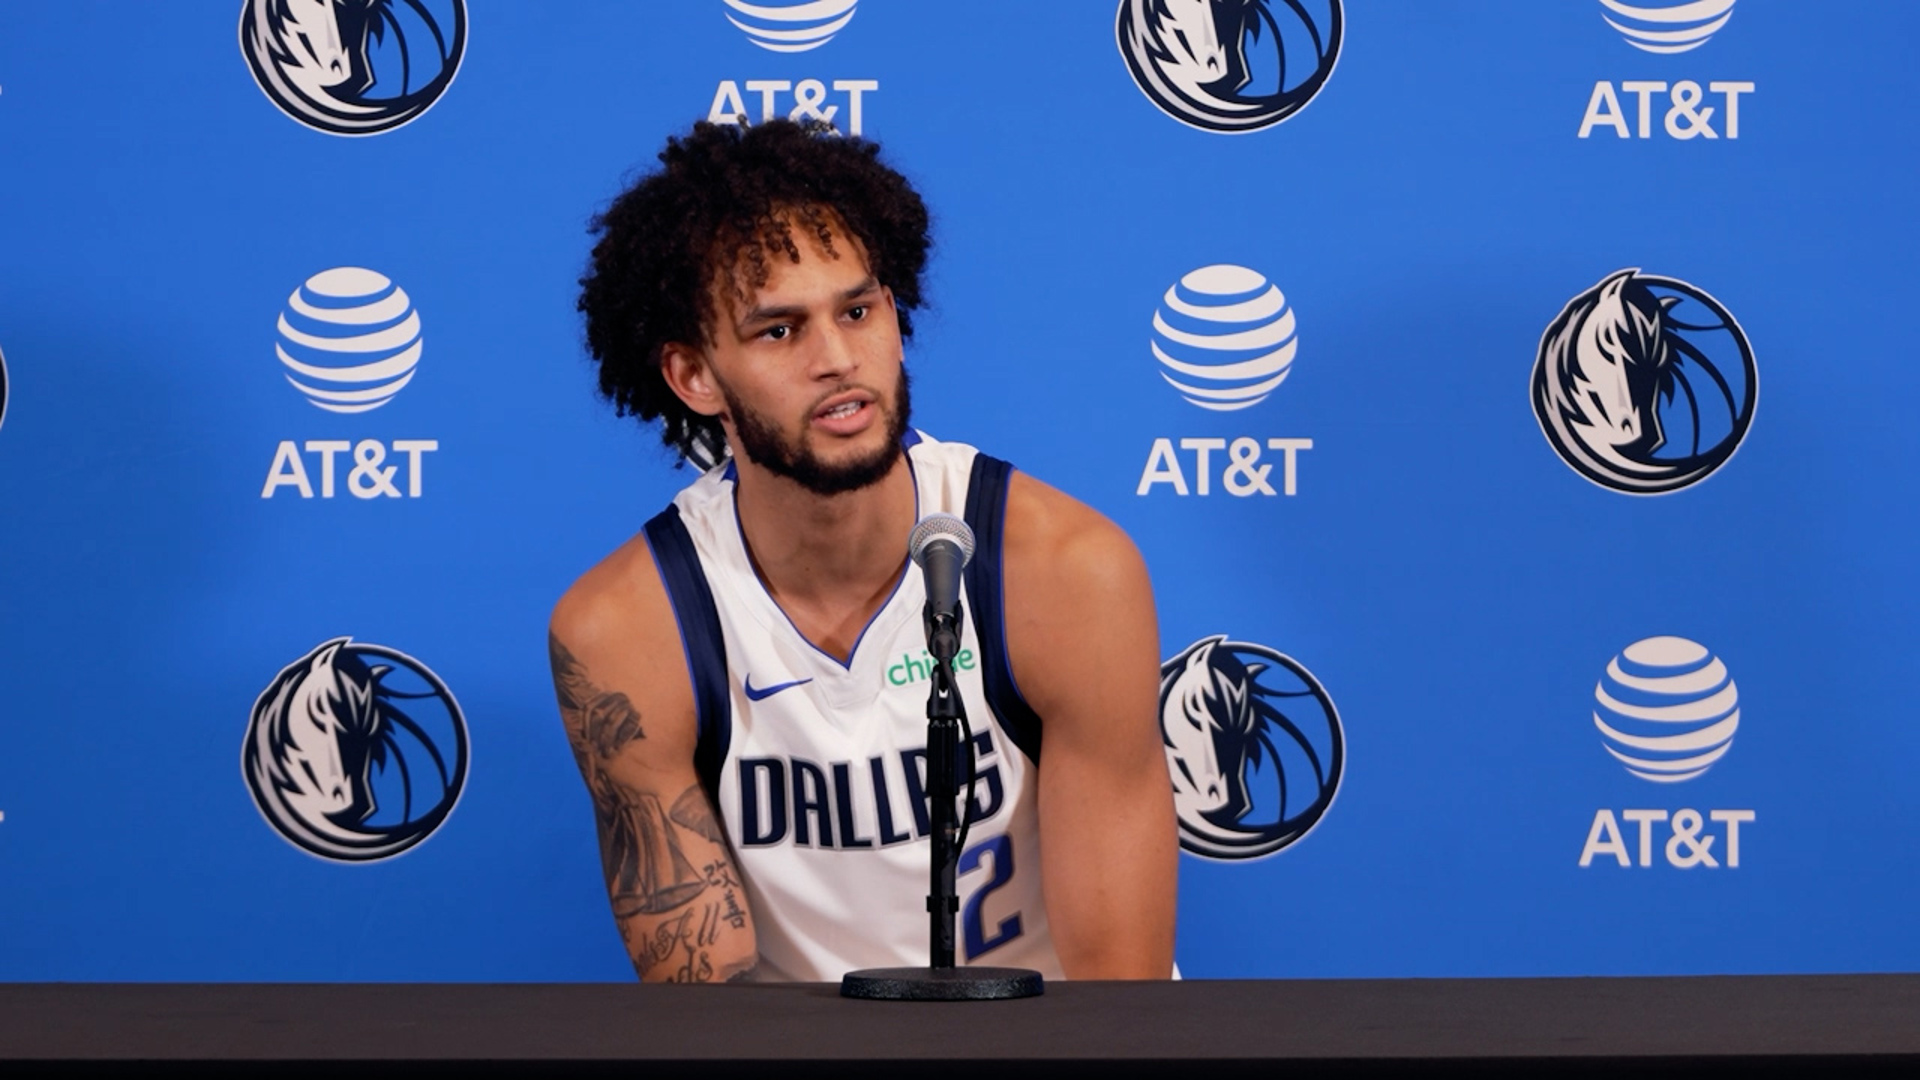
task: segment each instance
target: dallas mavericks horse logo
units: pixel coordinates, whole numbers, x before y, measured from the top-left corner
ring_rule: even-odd
[[[370,135],[398,128],[425,113],[453,81],[463,57],[468,27],[464,0],[245,0],[239,28],[240,44],[260,88],[283,112],[309,127],[336,135]]]
[[[1301,110],[1320,92],[1337,63],[1343,32],[1342,0],[1121,0],[1115,29],[1119,48],[1137,85],[1158,108],[1180,122],[1213,132],[1240,133],[1262,129],[1285,120]]]
[[[255,703],[243,751],[243,774],[261,813],[285,839],[312,854],[337,861],[365,862],[392,857],[426,839],[446,819],[460,796],[467,772],[468,746],[464,719],[450,691],[431,670],[402,652],[341,637],[327,641],[280,672]]]
[[[1321,684],[1302,666],[1272,649],[1215,635],[1198,641],[1162,665],[1160,718],[1184,850],[1215,859],[1250,859],[1276,852],[1304,836],[1320,820],[1332,802],[1344,767],[1344,736],[1336,710]]]
[[[1711,296],[1686,282],[1625,269],[1614,273],[1573,299],[1543,334],[1532,376],[1531,397],[1537,420],[1555,450],[1567,464],[1595,484],[1629,494],[1655,494],[1681,489],[1705,478],[1732,457],[1751,425],[1757,393],[1757,369],[1749,341],[1731,314]]]

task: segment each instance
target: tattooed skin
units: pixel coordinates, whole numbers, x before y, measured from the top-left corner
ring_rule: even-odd
[[[670,812],[671,819],[683,827],[716,843],[725,844],[725,835],[714,818],[704,792],[697,788],[690,788],[677,799]]]
[[[740,888],[730,866],[724,859],[707,865],[703,869],[704,883],[722,890],[721,899],[724,909],[720,915],[736,929],[743,929],[746,924],[746,913],[738,904],[736,890]]]
[[[719,946],[724,931],[751,931],[740,880],[725,854],[697,866],[685,853],[696,838],[726,851],[726,837],[700,785],[691,785],[665,807],[660,796],[615,778],[612,767],[623,752],[646,737],[639,713],[625,693],[605,691],[593,683],[584,666],[557,637],[550,634],[549,648],[558,702],[577,763],[592,797],[607,889],[615,920],[640,979],[690,982],[751,980],[758,960],[728,962]]]
[[[577,759],[589,747],[602,758],[614,757],[632,741],[644,738],[638,713],[625,693],[600,691],[587,677],[584,668],[559,639],[550,633],[549,638],[550,659],[561,712],[570,730],[577,733],[574,742]]]
[[[734,925],[726,910],[733,902],[729,893],[724,903],[713,902],[696,905],[656,925],[651,934],[626,938],[637,969],[643,980],[664,968],[667,982],[708,982],[722,976],[728,981],[751,981],[757,970],[757,961],[738,971],[722,973],[715,970],[711,949],[719,941],[724,925]]]
[[[607,781],[604,796],[596,800],[603,864],[615,915],[620,919],[636,914],[657,914],[668,912],[694,899],[708,886],[685,855],[655,796],[628,791],[624,786]]]

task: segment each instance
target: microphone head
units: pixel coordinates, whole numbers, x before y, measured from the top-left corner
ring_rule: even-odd
[[[970,528],[961,518],[945,513],[930,513],[915,525],[909,537],[909,555],[916,565],[925,566],[925,556],[931,544],[943,540],[951,543],[961,552],[961,567],[965,566],[970,560],[975,548],[975,538]]]

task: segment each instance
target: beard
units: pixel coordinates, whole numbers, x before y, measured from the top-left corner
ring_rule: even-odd
[[[746,459],[774,474],[791,480],[816,495],[830,496],[858,490],[876,484],[890,472],[903,452],[900,444],[909,424],[910,402],[909,377],[902,366],[887,421],[886,440],[872,453],[837,463],[824,462],[815,453],[805,433],[796,440],[787,439],[776,423],[744,404],[723,382],[719,386],[733,420],[740,450]]]

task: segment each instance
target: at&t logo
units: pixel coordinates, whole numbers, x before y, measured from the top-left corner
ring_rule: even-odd
[[[467,38],[466,0],[245,0],[239,26],[240,47],[262,92],[285,114],[315,130],[342,136],[372,135],[398,128],[423,115],[451,85],[462,61]]]
[[[797,122],[818,121],[854,136],[863,135],[868,95],[879,91],[878,79],[796,79],[720,80],[710,104],[706,120],[718,124],[749,124],[783,117]],[[787,53],[810,51],[828,43],[854,16],[858,0],[811,0],[782,3],[751,3],[746,0],[725,0],[728,20],[762,49]]]
[[[1607,751],[1638,778],[1664,783],[1686,781],[1701,775],[1730,750],[1739,722],[1738,691],[1723,662],[1703,646],[1683,638],[1664,636],[1634,642],[1611,661],[1595,689],[1594,723],[1604,740]]]
[[[1656,494],[1678,490],[1703,480],[1732,457],[1751,427],[1757,395],[1757,368],[1750,342],[1730,312],[1709,294],[1687,282],[1626,269],[1615,272],[1571,300],[1543,334],[1532,374],[1531,397],[1536,418],[1552,447],[1569,466],[1595,484],[1628,494]]]
[[[356,267],[340,267],[315,274],[289,296],[286,310],[280,315],[275,352],[286,369],[286,380],[318,408],[335,413],[362,413],[386,404],[411,381],[423,350],[420,319],[407,293],[378,272]]]
[[[1154,313],[1151,350],[1163,367],[1162,377],[1190,403],[1208,410],[1229,411],[1244,409],[1265,400],[1287,377],[1296,351],[1295,318],[1280,290],[1256,271],[1240,266],[1214,265],[1190,272],[1165,292],[1161,308]],[[1200,327],[1202,332],[1179,329],[1172,322],[1183,318]]]
[[[275,351],[287,382],[313,406],[328,413],[344,415],[367,413],[385,406],[413,380],[424,349],[421,318],[407,292],[380,273],[360,267],[336,267],[313,275],[290,295],[278,319]],[[437,439],[382,439],[381,438],[282,440],[278,445],[261,495],[270,499],[284,488],[297,491],[302,498],[333,498],[341,487],[359,499],[419,497],[424,493],[423,456],[440,448]]]
[[[1219,133],[1246,133],[1278,124],[1300,111],[1321,91],[1337,63],[1343,35],[1343,0],[1120,0],[1115,30],[1118,47],[1137,86],[1160,111],[1188,126]]]
[[[1681,141],[1739,139],[1742,96],[1755,92],[1756,83],[1746,80],[1707,80],[1704,89],[1699,79],[1641,79],[1611,80],[1596,80],[1577,135],[1586,140],[1598,129],[1610,129],[1619,139],[1655,137],[1656,130]],[[1704,45],[1730,21],[1736,0],[1641,0],[1636,5],[1617,0],[1598,0],[1605,20],[1630,45],[1644,53],[1669,55],[1689,52]],[[1656,110],[1661,118],[1656,128],[1654,120]],[[1665,99],[1656,107],[1656,95]]]
[[[1295,315],[1279,288],[1256,270],[1228,263],[1197,268],[1168,288],[1153,315],[1149,349],[1161,366],[1160,377],[1189,404],[1210,412],[1238,412],[1264,402],[1288,377],[1298,346]],[[1314,446],[1310,438],[1241,436],[1233,437],[1163,437],[1154,439],[1135,493],[1144,497],[1162,486],[1179,496],[1212,494],[1217,486],[1231,496],[1297,494],[1298,455]],[[1276,451],[1281,475],[1274,477],[1275,461],[1262,457]],[[1190,468],[1175,449],[1191,454]]]
[[[865,101],[864,96],[879,89],[879,81],[870,79],[838,79],[830,81],[835,100],[829,101],[828,83],[818,79],[788,80],[750,79],[744,81],[745,94],[758,97],[757,121],[744,102],[741,83],[734,80],[722,80],[717,87],[707,118],[710,123],[733,124],[769,121],[783,116],[796,122],[812,120],[842,128],[852,136],[863,134]]]
[[[423,841],[445,821],[460,797],[468,770],[468,735],[462,713],[449,688],[425,665],[400,651],[343,637],[326,641],[281,671],[255,701],[241,755],[243,775],[259,812],[284,839],[311,854],[335,861],[364,862],[393,857]]]
[[[1703,645],[1682,637],[1656,636],[1630,644],[1609,662],[1595,687],[1592,719],[1607,752],[1636,777],[1667,786],[1701,777],[1730,751],[1740,720],[1739,691],[1724,662]],[[1619,867],[1652,867],[1656,849],[1668,865],[1678,869],[1740,867],[1742,827],[1757,818],[1751,809],[1699,810],[1684,808],[1600,809],[1594,815],[1578,866],[1589,869],[1597,857],[1611,856]],[[1630,845],[1620,823],[1637,830],[1637,844]],[[1664,826],[1663,836],[1656,837],[1655,826]]]
[[[802,0],[784,3],[772,2],[750,3],[745,0],[724,0],[727,20],[744,33],[755,45],[770,51],[787,53],[809,51],[826,44],[854,18],[859,0]]]
[[[1274,853],[1301,838],[1319,822],[1333,801],[1344,767],[1344,733],[1332,701],[1313,675],[1292,659],[1267,647],[1214,635],[1197,641],[1161,666],[1160,717],[1183,848],[1194,855],[1223,860],[1251,859]]]

